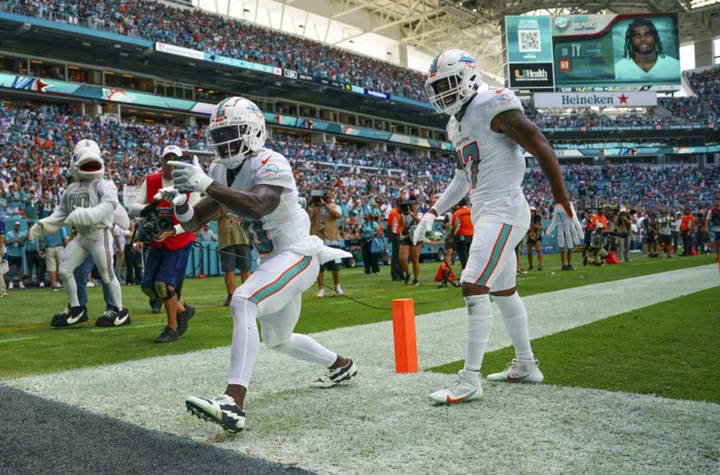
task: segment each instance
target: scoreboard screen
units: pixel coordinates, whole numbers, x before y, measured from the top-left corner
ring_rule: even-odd
[[[591,92],[625,90],[640,90],[671,91],[681,89],[679,52],[678,17],[676,13],[664,14],[586,15],[551,17],[506,17],[506,37],[508,53],[509,87],[529,91],[552,91],[565,92],[576,91]]]

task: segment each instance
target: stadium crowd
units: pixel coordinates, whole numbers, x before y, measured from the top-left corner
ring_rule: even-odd
[[[88,137],[98,140],[105,153],[107,175],[122,189],[124,185],[137,186],[145,174],[157,170],[160,151],[167,144],[178,144],[184,149],[205,150],[204,130],[194,127],[181,128],[132,122],[115,123],[81,116],[69,106],[20,102],[0,103],[0,219],[18,217],[37,219],[38,210],[58,200],[66,183],[65,173],[68,165],[68,148],[79,139]],[[437,159],[418,156],[407,151],[385,152],[376,144],[311,143],[304,138],[275,131],[267,145],[288,157],[295,169],[300,189],[306,191],[331,187],[339,190],[338,198],[345,216],[356,221],[366,212],[387,215],[390,205],[402,195],[412,194],[419,200],[421,209],[427,208],[453,175],[454,164],[451,158]],[[679,211],[686,207],[700,209],[710,204],[720,179],[720,167],[702,169],[692,166],[609,165],[604,167],[568,166],[562,169],[572,197],[576,201],[584,198],[589,205],[625,205],[643,209],[665,209]],[[528,169],[524,185],[529,201],[548,215],[553,203],[547,184],[539,170]]]
[[[229,19],[201,9],[183,9],[165,4],[140,0],[76,0],[65,2],[46,0],[5,0],[0,6],[10,11],[38,17],[65,21],[68,16],[80,20],[84,25],[206,52],[293,70],[316,78],[358,85],[422,101],[427,100],[424,88],[425,74],[387,62],[371,58],[237,19]],[[711,70],[685,75],[698,97],[682,97],[660,98],[659,103],[672,113],[670,117],[655,116],[634,112],[615,118],[600,116],[580,117],[534,114],[533,118],[539,125],[549,127],[632,126],[663,126],[686,122],[718,123],[720,116],[720,67]]]
[[[78,0],[63,2],[51,0],[6,0],[5,9],[27,15],[64,21],[66,15],[80,19],[83,25],[147,39],[152,41],[167,43],[205,52],[293,70],[316,78],[352,84],[422,101],[426,100],[423,74],[391,63],[352,53],[348,51],[236,19],[230,19],[199,9],[184,9],[145,0]]]

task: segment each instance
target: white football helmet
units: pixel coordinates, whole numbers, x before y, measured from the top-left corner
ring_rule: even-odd
[[[481,75],[478,69],[476,60],[467,52],[453,49],[441,53],[432,60],[425,85],[426,91],[429,97],[429,101],[437,111],[450,115],[455,115],[474,94],[482,84]]]
[[[70,172],[75,180],[92,180],[102,178],[105,172],[104,167],[104,163],[99,145],[94,140],[84,139],[76,143],[69,167]]]
[[[253,153],[262,148],[266,140],[265,120],[263,114],[257,106],[251,101],[241,97],[230,97],[220,102],[216,107],[211,116],[207,132],[208,143],[216,156],[215,161],[231,169],[238,167],[241,163]]]

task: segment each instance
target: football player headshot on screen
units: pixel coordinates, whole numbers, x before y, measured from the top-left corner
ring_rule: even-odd
[[[624,57],[615,63],[615,76],[617,80],[631,81],[650,80],[666,80],[679,79],[680,71],[680,65],[679,60],[669,55],[664,51],[662,42],[655,24],[647,18],[638,18],[630,23],[625,34]]]

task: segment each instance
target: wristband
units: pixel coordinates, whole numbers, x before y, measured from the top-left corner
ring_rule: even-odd
[[[179,213],[175,212],[176,218],[181,222],[187,222],[191,220],[193,218],[194,214],[194,209],[192,206],[188,206],[188,210],[184,213]]]

